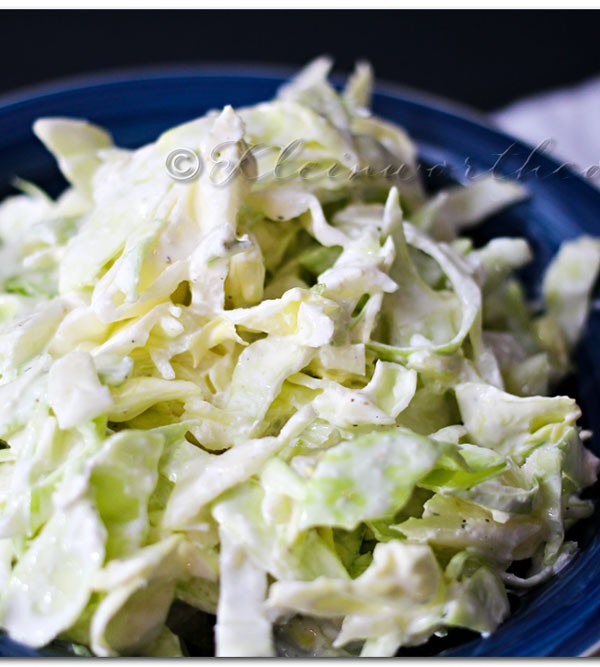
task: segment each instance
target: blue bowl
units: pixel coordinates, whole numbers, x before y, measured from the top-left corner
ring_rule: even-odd
[[[66,116],[86,118],[109,129],[120,146],[134,147],[154,139],[161,131],[228,103],[239,107],[271,98],[288,73],[272,70],[196,66],[124,72],[30,90],[0,101],[0,195],[9,194],[13,176],[32,180],[56,195],[64,185],[53,161],[32,134],[31,125],[40,116]],[[442,104],[384,86],[374,95],[374,112],[405,127],[417,142],[431,188],[448,179],[466,181],[476,172],[492,171],[499,177],[519,178],[532,194],[530,199],[491,219],[477,233],[482,240],[498,234],[526,236],[532,244],[537,261],[522,274],[532,297],[538,293],[540,273],[562,241],[585,233],[600,235],[600,193],[577,175],[540,153],[477,120]],[[575,530],[581,548],[577,557],[553,580],[515,600],[514,614],[491,637],[484,639],[458,631],[445,640],[436,640],[412,654],[438,654],[452,656],[573,656],[592,653],[600,640],[600,517],[598,512]],[[564,389],[577,398],[585,414],[583,425],[599,434],[590,443],[594,451],[600,455],[600,347],[594,343],[600,339],[600,315],[592,313],[587,331],[577,351],[576,364],[579,370]],[[60,646],[37,652],[0,636],[0,656],[60,655]],[[590,497],[599,497],[598,489],[591,490]]]

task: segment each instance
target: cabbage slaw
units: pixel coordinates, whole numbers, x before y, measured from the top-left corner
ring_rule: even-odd
[[[234,111],[230,106],[170,130],[137,151],[116,148],[107,132],[84,121],[57,118],[37,120],[34,132],[54,155],[70,187],[55,201],[29,183],[1,205],[0,386],[0,624],[15,640],[40,648],[57,638],[89,647],[94,655],[182,655],[183,646],[166,619],[175,599],[217,617],[215,636],[218,656],[321,655],[387,656],[459,626],[487,635],[509,615],[507,588],[532,586],[560,571],[577,550],[564,531],[594,508],[578,494],[597,479],[598,461],[584,445],[575,401],[547,393],[569,370],[569,356],[583,329],[600,263],[600,240],[585,237],[564,244],[543,278],[544,312],[533,311],[514,272],[532,259],[526,240],[500,237],[477,249],[465,232],[487,216],[527,197],[521,185],[488,175],[427,197],[419,177],[416,148],[403,130],[370,114],[371,70],[360,64],[341,95],[327,81],[331,62],[319,58],[279,91],[275,100]],[[178,183],[164,168],[169,153],[182,146],[195,150],[205,164],[197,179]],[[287,159],[285,178],[276,172],[277,152],[301,138],[303,150]],[[243,162],[246,166],[223,186],[210,167]],[[526,576],[513,574],[511,564],[532,559]]]

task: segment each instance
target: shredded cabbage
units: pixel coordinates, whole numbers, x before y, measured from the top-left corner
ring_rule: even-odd
[[[70,186],[55,202],[30,184],[0,205],[0,481],[0,625],[12,638],[38,648],[58,639],[99,655],[181,655],[187,648],[170,611],[176,601],[216,617],[215,637],[218,656],[325,655],[388,656],[459,626],[487,636],[509,615],[507,591],[537,584],[561,570],[577,551],[564,530],[593,511],[579,493],[597,479],[598,459],[583,446],[575,400],[546,394],[569,369],[569,355],[582,334],[600,264],[600,240],[584,237],[564,244],[543,278],[544,310],[529,304],[515,272],[532,258],[525,239],[498,238],[477,249],[464,232],[487,216],[526,197],[522,186],[489,176],[427,196],[419,179],[416,147],[403,130],[370,114],[372,73],[361,63],[341,95],[326,81],[332,63],[320,58],[284,87],[273,101],[246,108],[217,111],[169,131],[137,151],[116,148],[107,132],[81,120],[39,119],[33,129],[53,155]],[[180,148],[194,151],[204,166],[195,180],[179,181],[166,170],[167,157]],[[531,559],[516,575],[510,566]]]

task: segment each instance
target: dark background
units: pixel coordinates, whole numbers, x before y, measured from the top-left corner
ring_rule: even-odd
[[[370,59],[379,78],[434,93],[483,110],[495,109],[527,94],[579,81],[600,72],[600,51],[598,47],[600,12],[596,10],[449,10],[65,10],[5,10],[0,13],[0,93],[49,80],[119,67],[174,63],[221,62],[270,63],[296,66],[324,52],[335,57],[338,70],[350,70],[356,58]]]

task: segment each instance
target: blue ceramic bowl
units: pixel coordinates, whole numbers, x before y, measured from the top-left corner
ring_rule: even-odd
[[[32,134],[31,127],[36,117],[57,115],[85,118],[108,128],[118,144],[131,148],[154,139],[161,131],[228,103],[238,107],[269,99],[287,76],[282,71],[216,67],[188,67],[119,73],[31,90],[0,101],[0,196],[9,193],[11,177],[18,176],[35,181],[55,195],[64,185],[52,160]],[[523,275],[533,297],[539,289],[539,274],[561,241],[586,233],[600,235],[600,193],[580,177],[527,146],[464,114],[425,99],[383,86],[374,97],[374,112],[405,127],[418,143],[423,164],[432,170],[431,187],[448,178],[465,182],[473,173],[492,170],[500,177],[518,177],[529,190],[532,198],[491,219],[478,233],[482,240],[498,234],[527,236],[533,247],[537,260]],[[576,530],[581,549],[578,556],[555,579],[516,600],[514,614],[491,637],[484,639],[458,632],[443,640],[436,640],[412,654],[436,654],[456,656],[572,656],[591,653],[600,639],[600,518],[598,512]],[[597,433],[590,446],[600,455],[600,346],[600,315],[593,313],[576,357],[577,373],[564,389],[577,398],[585,414],[584,425]],[[0,656],[58,655],[61,647],[37,652],[0,636]],[[589,497],[598,497],[598,489],[592,490]]]

